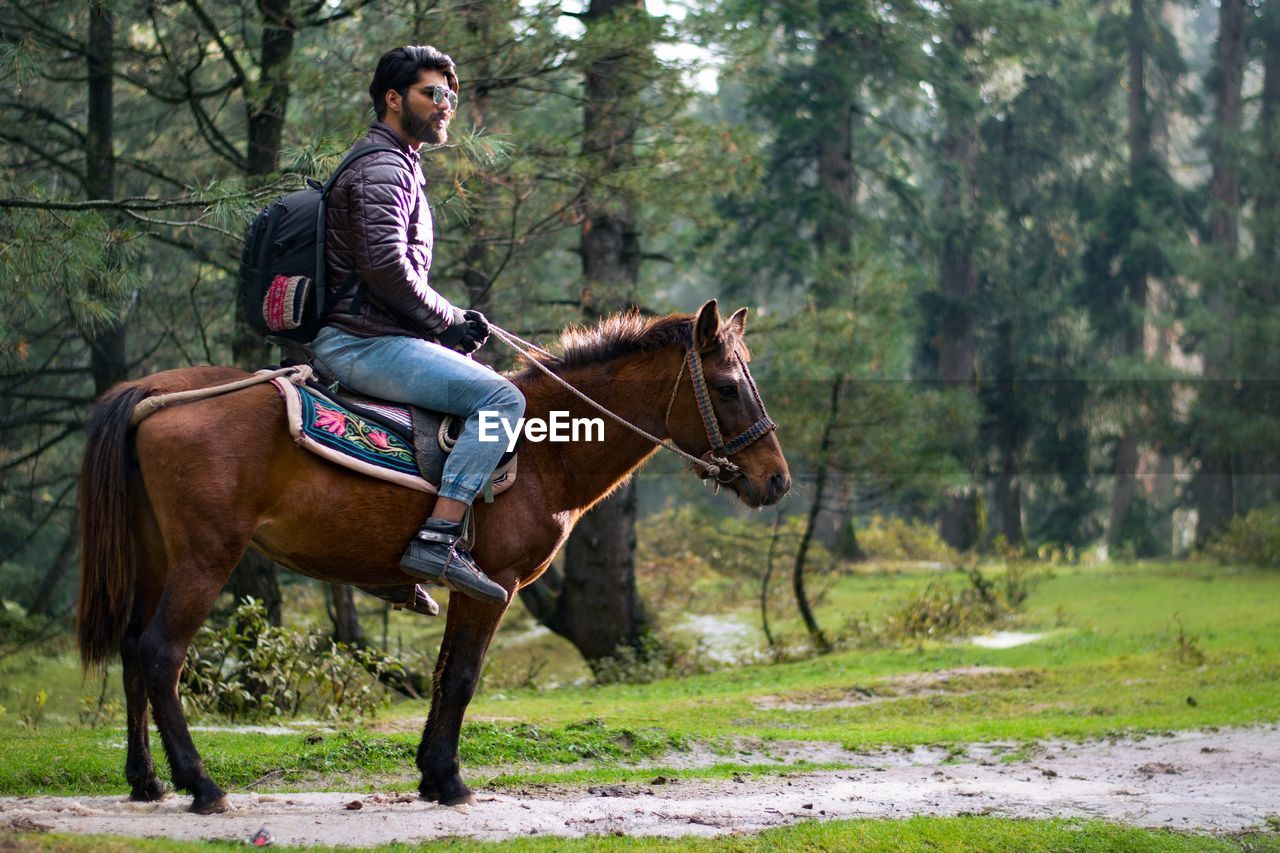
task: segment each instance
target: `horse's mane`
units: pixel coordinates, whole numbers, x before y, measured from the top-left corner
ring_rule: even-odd
[[[694,316],[690,314],[676,314],[659,317],[647,317],[635,311],[608,316],[592,327],[574,326],[563,332],[556,348],[560,351],[556,357],[540,359],[541,363],[557,373],[573,368],[603,363],[621,357],[660,350],[673,345],[687,347],[691,344]],[[734,336],[722,331],[721,345],[730,348],[736,344]],[[536,368],[527,366],[521,375],[534,373]]]

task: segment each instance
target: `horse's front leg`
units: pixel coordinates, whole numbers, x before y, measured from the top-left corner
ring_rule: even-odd
[[[486,651],[508,605],[483,603],[454,592],[450,598],[446,627],[435,672],[431,708],[417,756],[417,765],[423,775],[419,790],[422,798],[437,801],[445,805],[457,805],[473,801],[472,793],[461,779],[458,758],[458,743],[464,713],[477,685]]]

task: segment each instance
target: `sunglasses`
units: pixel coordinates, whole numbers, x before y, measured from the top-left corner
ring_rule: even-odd
[[[451,111],[456,110],[458,102],[458,95],[447,87],[442,85],[434,85],[424,88],[424,93],[430,96],[434,104],[438,105],[447,100]]]

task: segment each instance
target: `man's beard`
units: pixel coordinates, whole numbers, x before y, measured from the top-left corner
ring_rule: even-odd
[[[411,109],[406,109],[402,123],[403,130],[412,138],[418,141],[434,145],[444,144],[447,140],[447,128],[442,124],[438,126],[435,120],[445,115],[443,112],[429,113],[424,117],[417,114]]]

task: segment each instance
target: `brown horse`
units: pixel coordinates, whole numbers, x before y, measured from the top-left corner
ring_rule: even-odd
[[[178,695],[178,681],[188,646],[248,546],[290,568],[319,580],[370,586],[404,585],[397,560],[430,507],[432,496],[350,472],[297,447],[289,435],[277,389],[266,384],[162,409],[130,429],[130,413],[147,396],[223,384],[246,376],[233,368],[200,367],[168,371],[115,387],[102,398],[90,417],[80,483],[81,581],[77,632],[85,668],[100,667],[119,650],[127,705],[127,778],[135,801],[165,796],[151,756],[147,713],[150,703],[176,786],[195,795],[191,811],[212,814],[228,807],[224,793],[208,775],[191,738]],[[743,332],[746,308],[723,323],[713,299],[696,314],[646,320],[632,314],[608,319],[593,329],[565,333],[560,357],[542,362],[569,383],[623,418],[699,457],[718,440],[734,462],[719,478],[749,507],[773,504],[791,487],[788,468],[747,369]],[[475,558],[487,574],[513,594],[540,577],[580,517],[656,452],[653,443],[607,419],[603,442],[524,443],[516,483],[489,504],[477,502]],[[452,595],[438,661],[430,710],[417,756],[421,797],[452,805],[472,800],[459,772],[457,749],[462,718],[476,685],[484,656],[506,607]],[[573,418],[599,414],[540,372],[529,367],[511,378],[527,398],[526,418],[567,410]],[[698,362],[707,384],[678,378]]]

